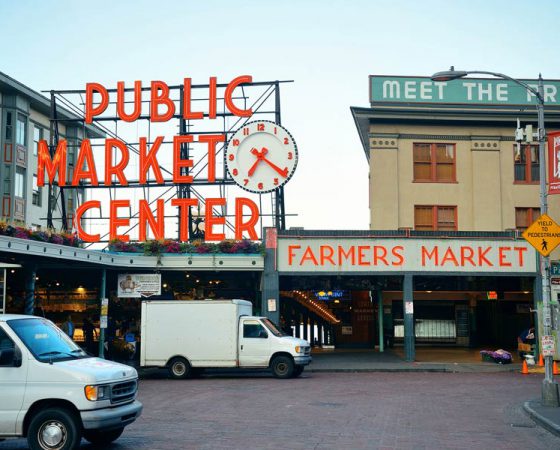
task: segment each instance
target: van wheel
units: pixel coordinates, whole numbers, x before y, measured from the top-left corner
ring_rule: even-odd
[[[295,378],[296,377],[298,377],[303,373],[304,369],[305,366],[295,366],[292,376]]]
[[[184,379],[189,377],[191,372],[191,366],[185,358],[180,357],[176,357],[171,360],[168,366],[169,373],[171,378],[178,379]]]
[[[289,357],[285,356],[276,356],[272,362],[271,366],[273,374],[276,378],[281,378],[283,379],[291,377],[294,371],[294,364],[293,360]]]
[[[67,410],[58,408],[51,408],[38,412],[31,420],[27,435],[28,444],[31,450],[71,450],[78,447],[81,439],[81,430],[74,415]]]
[[[114,429],[108,431],[102,430],[83,430],[84,438],[94,445],[102,445],[104,446],[110,444],[121,436],[124,430],[124,426],[120,428]]]

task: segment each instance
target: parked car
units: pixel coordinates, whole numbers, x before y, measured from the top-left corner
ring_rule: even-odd
[[[125,427],[136,420],[141,414],[142,404],[136,399],[138,378],[135,368],[89,356],[61,330],[48,320],[39,317],[20,315],[0,315],[0,438],[15,437],[26,437],[31,450],[65,450],[78,448],[82,437],[95,444],[104,445],[116,440],[122,433]]]

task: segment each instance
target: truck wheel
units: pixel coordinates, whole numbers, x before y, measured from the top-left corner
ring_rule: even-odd
[[[108,431],[102,430],[83,430],[84,438],[94,445],[100,445],[104,446],[110,444],[121,436],[124,430],[124,426],[120,428],[114,429]]]
[[[276,356],[272,362],[271,366],[273,374],[276,378],[281,378],[283,379],[291,377],[294,371],[294,364],[293,360],[289,357],[285,356]]]
[[[74,415],[67,410],[59,408],[51,408],[38,412],[31,420],[27,435],[28,444],[31,450],[72,450],[78,448],[81,438],[81,430]]]
[[[295,378],[296,377],[298,377],[303,373],[304,369],[305,366],[300,366],[296,365],[293,372],[292,376]]]
[[[175,379],[184,379],[189,377],[191,372],[191,366],[185,358],[180,357],[176,357],[171,360],[168,366],[170,376]]]

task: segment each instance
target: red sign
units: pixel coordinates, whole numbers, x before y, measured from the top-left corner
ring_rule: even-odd
[[[549,176],[549,185],[548,194],[560,194],[560,130],[559,132],[548,133],[548,154]]]

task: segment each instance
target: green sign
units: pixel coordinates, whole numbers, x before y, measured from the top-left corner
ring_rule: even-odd
[[[560,263],[558,262],[551,262],[551,275],[560,275]]]
[[[466,78],[443,82],[436,82],[427,77],[380,76],[371,75],[370,82],[371,103],[384,102],[413,103],[469,104],[537,105],[535,96],[522,86],[508,80],[498,79]],[[544,94],[545,104],[560,106],[560,80],[544,80]],[[521,80],[537,90],[537,80]]]

